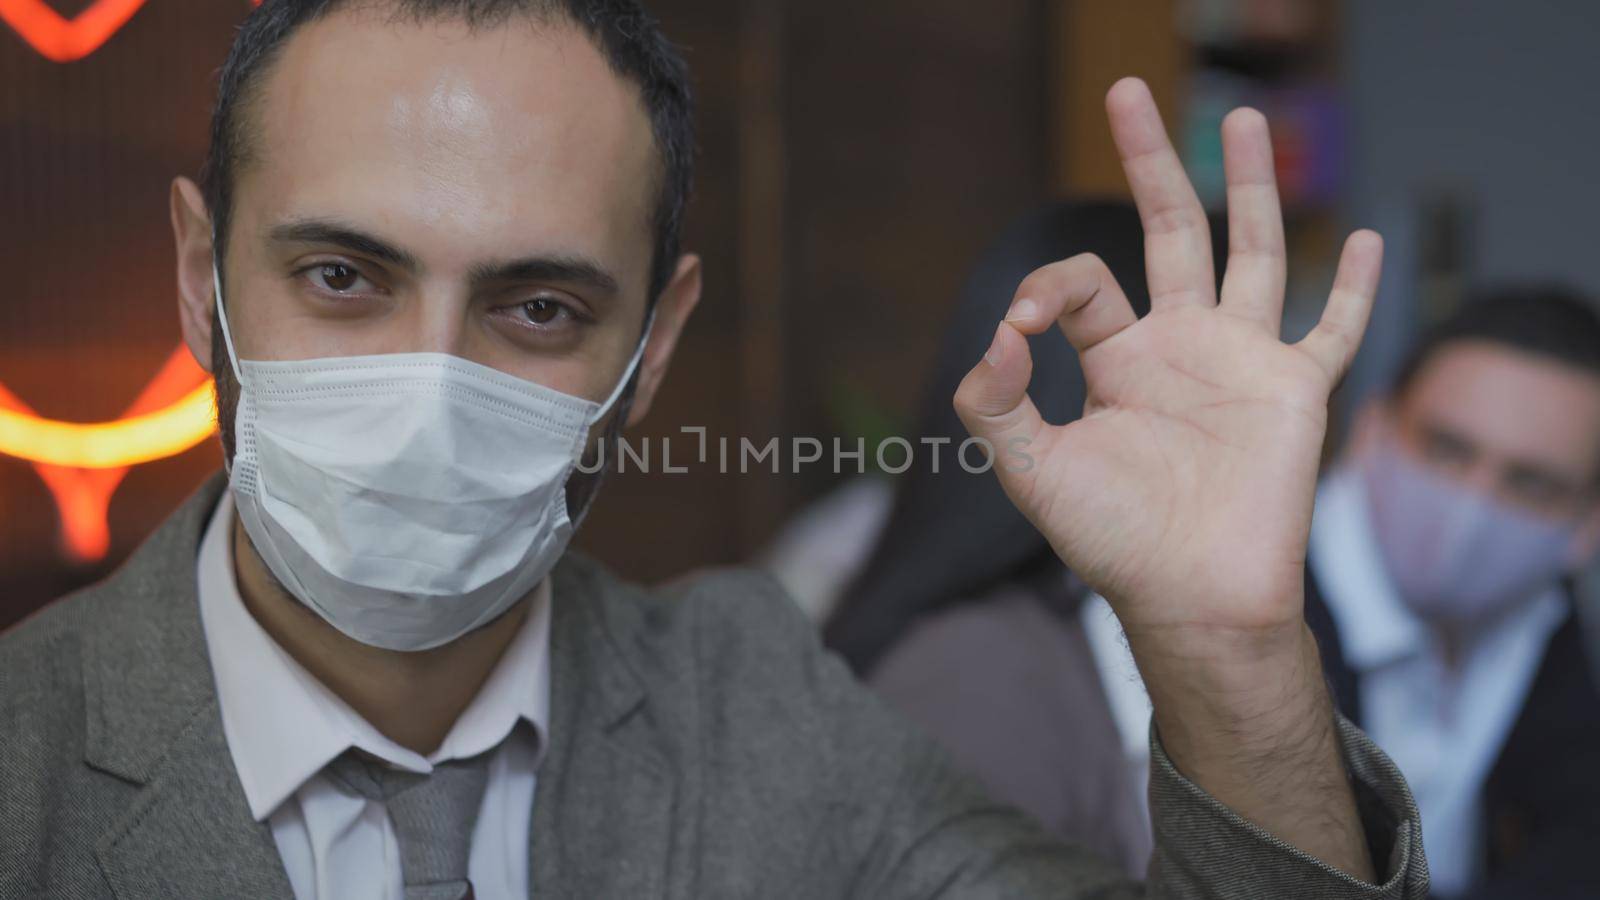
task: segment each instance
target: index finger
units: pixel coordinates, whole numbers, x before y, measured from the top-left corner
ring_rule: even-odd
[[[1141,79],[1125,78],[1117,82],[1107,94],[1106,103],[1113,138],[1143,224],[1147,277],[1153,310],[1184,303],[1216,305],[1216,293],[1209,227],[1203,208],[1171,144],[1150,91]]]

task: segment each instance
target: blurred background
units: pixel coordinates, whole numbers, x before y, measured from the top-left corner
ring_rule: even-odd
[[[1592,248],[1600,182],[1590,171],[1600,128],[1591,88],[1600,81],[1600,10],[1589,0],[990,0],[809,0],[655,0],[651,5],[687,52],[699,94],[702,159],[686,244],[707,259],[707,293],[642,437],[672,435],[689,423],[715,436],[869,438],[909,426],[946,320],[972,262],[1008,223],[1055,198],[1120,196],[1125,190],[1103,117],[1102,94],[1117,77],[1134,73],[1150,81],[1204,200],[1220,205],[1221,161],[1216,126],[1229,107],[1250,102],[1271,116],[1294,256],[1286,332],[1297,337],[1317,316],[1342,234],[1355,225],[1380,228],[1390,248],[1379,311],[1361,359],[1337,402],[1343,411],[1378,383],[1417,328],[1450,308],[1467,282],[1554,278],[1600,292],[1600,255]],[[180,351],[166,194],[171,176],[198,171],[215,73],[248,0],[0,0],[0,406],[13,422],[102,423],[191,405],[205,377]],[[128,467],[72,469],[0,454],[0,628],[111,569],[221,461],[215,442],[194,432]],[[758,556],[790,516],[840,481],[826,465],[791,474],[624,474],[609,484],[580,542],[629,576],[647,580]]]

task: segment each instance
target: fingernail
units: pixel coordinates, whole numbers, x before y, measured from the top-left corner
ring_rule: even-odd
[[[984,356],[985,361],[992,366],[997,366],[1001,363],[1002,357],[1000,338],[1001,331],[1005,326],[1003,324],[997,328],[994,338]]]
[[[1023,298],[1016,301],[1012,306],[1005,318],[1005,321],[1031,320],[1038,310],[1037,303],[1029,298]]]

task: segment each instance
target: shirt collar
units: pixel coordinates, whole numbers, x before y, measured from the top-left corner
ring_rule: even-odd
[[[352,746],[402,768],[425,773],[441,761],[478,755],[500,744],[521,720],[530,723],[543,749],[549,713],[549,663],[550,591],[548,578],[537,587],[526,620],[480,690],[435,751],[424,757],[388,739],[300,665],[266,633],[247,610],[237,589],[231,552],[234,509],[231,494],[225,490],[202,540],[197,561],[199,603],[207,648],[213,668],[225,737],[254,819],[264,821],[306,781]]]

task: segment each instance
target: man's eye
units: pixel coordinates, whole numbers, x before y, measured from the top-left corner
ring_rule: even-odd
[[[1474,450],[1471,445],[1453,436],[1435,432],[1427,435],[1424,442],[1424,451],[1427,457],[1433,461],[1445,464],[1458,464],[1470,462],[1474,455]]]
[[[1506,479],[1506,485],[1517,497],[1534,504],[1544,504],[1556,501],[1575,492],[1567,490],[1565,485],[1556,479],[1535,471],[1521,470],[1510,473]]]
[[[354,267],[341,263],[326,263],[310,267],[305,273],[317,287],[335,293],[352,293],[364,285],[370,286],[366,280]]]
[[[565,305],[552,298],[539,297],[516,306],[516,313],[519,317],[534,325],[549,325],[564,316],[571,315]]]

